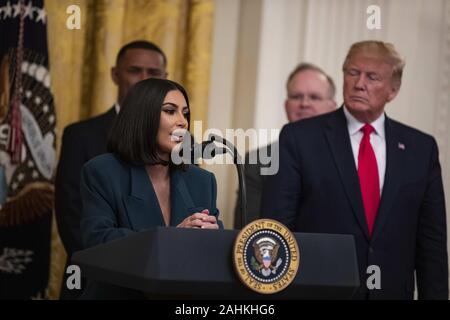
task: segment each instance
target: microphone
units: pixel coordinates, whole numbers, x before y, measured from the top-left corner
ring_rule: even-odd
[[[227,153],[227,152],[226,148],[222,147],[218,147],[214,142],[214,138],[213,140],[207,140],[200,143],[202,144],[195,143],[192,145],[190,150],[191,158],[192,162],[200,158],[207,159],[211,159],[215,157],[216,155],[223,154]]]
[[[245,176],[243,163],[241,157],[235,146],[224,138],[218,135],[210,134],[207,140],[199,144],[194,144],[191,149],[193,151],[192,155],[194,160],[200,157],[206,159],[210,159],[219,154],[229,153],[233,157],[233,161],[236,167],[238,176],[239,190],[239,205],[241,210],[240,223],[240,227],[241,229],[246,225],[247,221],[247,209],[246,211],[247,203]],[[226,147],[217,147],[216,142],[221,144]]]
[[[218,155],[227,153],[227,149],[223,147],[219,147],[214,143],[215,139],[211,138],[208,140],[201,142],[200,144],[195,142],[192,136],[188,135],[189,137],[185,136],[185,138],[178,151],[179,151],[178,155],[182,158],[184,163],[198,164],[198,159],[202,158],[205,159],[211,159]]]
[[[198,164],[198,158],[211,159],[217,155],[227,153],[231,155],[237,170],[239,186],[239,201],[241,212],[240,223],[241,221],[241,229],[245,226],[247,221],[246,208],[247,199],[246,194],[245,176],[242,158],[234,145],[223,137],[213,134],[209,135],[208,140],[204,141],[199,144],[194,142],[192,136],[187,132],[183,139],[183,141],[179,146],[179,148],[172,150],[171,158],[173,163],[178,164],[185,163]],[[215,144],[220,143],[224,147],[219,147]]]
[[[210,159],[213,157],[210,152],[208,155],[208,153],[204,155],[205,151],[211,149],[209,146],[214,142],[210,140],[206,140],[208,141],[204,141],[199,144],[194,142],[190,149],[190,153],[192,158],[196,159],[201,158]]]

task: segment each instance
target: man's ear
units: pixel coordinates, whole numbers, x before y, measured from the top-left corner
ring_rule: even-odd
[[[118,72],[117,67],[112,67],[111,70],[111,77],[113,81],[117,86],[119,81],[118,76]]]
[[[286,116],[288,113],[288,99],[285,99],[284,105],[285,109]]]
[[[337,105],[336,101],[333,99],[331,99],[329,100],[330,110],[332,110],[336,109]]]
[[[397,95],[400,89],[401,83],[400,81],[394,81],[391,86],[391,90],[388,96],[388,102],[392,101]]]

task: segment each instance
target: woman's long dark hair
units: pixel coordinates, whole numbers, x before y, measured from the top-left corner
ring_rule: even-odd
[[[166,96],[169,91],[177,90],[182,93],[189,108],[189,102],[187,94],[184,88],[179,84],[170,80],[151,78],[139,82],[133,86],[126,96],[121,106],[121,109],[110,131],[107,147],[108,152],[114,153],[122,160],[128,163],[138,165],[169,164],[169,162],[161,159],[157,153],[157,134],[159,129],[162,105]],[[189,125],[190,114],[188,112],[187,119]]]

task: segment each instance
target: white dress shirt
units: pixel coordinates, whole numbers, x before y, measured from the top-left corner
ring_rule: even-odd
[[[374,151],[377,163],[378,169],[380,188],[380,195],[381,195],[384,183],[386,164],[386,148],[385,129],[384,125],[385,121],[385,115],[383,112],[380,117],[370,124],[375,130],[370,136],[370,142]],[[359,121],[353,116],[350,113],[344,105],[344,113],[347,120],[347,124],[356,168],[358,168],[358,158],[360,143],[363,136],[363,132],[360,129],[366,124]]]
[[[120,106],[119,103],[116,102],[114,106],[116,113],[117,114],[119,114],[120,110]]]

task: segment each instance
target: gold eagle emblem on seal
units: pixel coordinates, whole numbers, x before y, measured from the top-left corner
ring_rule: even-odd
[[[298,270],[300,262],[299,248],[295,237],[286,226],[277,221],[269,219],[259,219],[247,225],[241,230],[236,239],[233,250],[233,258],[234,266],[240,280],[249,288],[254,291],[264,294],[273,294],[283,290],[294,280]]]

